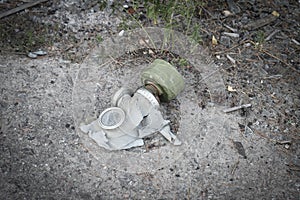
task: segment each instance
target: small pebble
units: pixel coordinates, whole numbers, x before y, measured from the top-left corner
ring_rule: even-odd
[[[250,47],[251,45],[251,43],[246,43],[242,46],[246,47]]]
[[[125,31],[123,30],[121,30],[118,35],[121,37],[122,36],[123,36]]]
[[[47,55],[47,52],[45,51],[39,50],[32,53],[35,54],[38,56],[42,56]]]
[[[223,13],[225,17],[227,17],[232,15],[234,14],[227,10],[224,10]]]
[[[223,32],[224,35],[231,37],[238,38],[239,36],[239,34],[235,33]]]
[[[30,52],[29,52],[27,56],[30,58],[34,59],[37,58],[37,54]]]

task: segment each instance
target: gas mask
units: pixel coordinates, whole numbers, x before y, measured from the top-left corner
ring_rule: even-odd
[[[174,133],[171,132],[169,121],[164,119],[160,110],[160,101],[169,101],[175,98],[184,88],[184,82],[183,78],[176,69],[169,63],[160,59],[156,59],[152,64],[142,72],[141,77],[142,87],[138,88],[135,92],[129,88],[123,87],[118,90],[113,96],[111,102],[111,106],[103,111],[98,118],[98,119],[89,124],[80,126],[81,131],[87,133],[99,146],[109,150],[120,150],[144,145],[143,138],[158,132],[164,136],[164,138],[174,145],[180,145],[181,142]]]

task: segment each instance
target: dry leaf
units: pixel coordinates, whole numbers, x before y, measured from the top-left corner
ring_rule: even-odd
[[[213,34],[212,39],[212,45],[217,45],[218,44],[217,40]]]
[[[148,46],[149,42],[149,40],[140,39],[139,42],[139,44],[144,46]]]
[[[148,52],[150,54],[154,54],[154,53],[150,48]]]
[[[276,11],[273,11],[272,14],[273,16],[278,17],[281,15]]]
[[[128,13],[132,15],[133,14],[136,12],[135,9],[134,9],[131,7],[129,7],[127,11]]]

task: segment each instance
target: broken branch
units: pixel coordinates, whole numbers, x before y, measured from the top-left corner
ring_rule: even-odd
[[[223,112],[227,113],[235,111],[243,108],[247,108],[253,106],[250,104],[245,104],[243,105],[242,105],[230,108],[224,109]]]
[[[49,0],[36,0],[38,1],[34,1],[27,3],[23,4],[20,6],[12,9],[0,14],[0,19],[13,14],[23,10],[34,6],[41,3],[48,1]]]
[[[279,17],[272,15],[274,14],[271,14],[269,15],[264,18],[259,19],[244,26],[244,28],[250,30],[254,30],[262,27],[265,26],[270,23],[276,20]]]

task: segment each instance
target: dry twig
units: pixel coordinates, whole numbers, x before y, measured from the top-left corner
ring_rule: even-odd
[[[268,50],[263,49],[259,49],[259,51],[263,53],[268,55],[273,58],[284,64],[289,68],[298,73],[300,73],[300,71],[290,65],[286,62],[274,55],[267,51]],[[256,43],[252,41],[249,41],[251,44],[256,45]]]
[[[223,112],[227,113],[235,111],[243,108],[247,108],[253,106],[250,104],[245,104],[243,105],[242,105],[230,108],[224,109]]]
[[[259,19],[253,22],[249,23],[243,27],[249,30],[254,30],[264,26],[276,20],[279,17],[277,17],[272,14],[269,15],[264,18]]]
[[[34,1],[27,3],[23,4],[20,6],[12,9],[0,14],[0,19],[4,17],[8,16],[23,10],[34,6],[41,3],[48,1],[49,0],[36,0],[38,1]]]
[[[274,55],[263,49],[260,51],[276,59],[287,66],[288,67],[294,71],[298,73],[300,73],[300,71],[290,65],[281,59]]]

